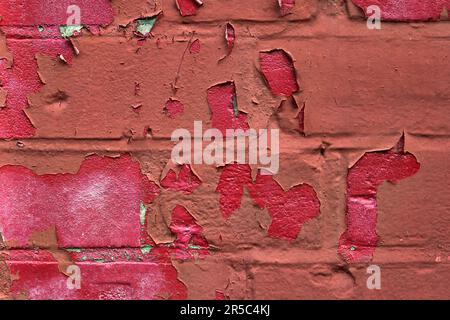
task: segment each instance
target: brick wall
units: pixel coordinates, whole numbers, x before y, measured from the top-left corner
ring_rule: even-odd
[[[0,0],[0,240],[0,299],[334,299],[347,298],[448,299],[450,275],[449,151],[450,119],[450,26],[448,20],[449,1],[389,0],[288,0],[205,0],[202,6],[193,0],[74,0],[70,1]],[[275,176],[260,176],[255,166],[236,164],[220,166],[202,164],[176,165],[171,161],[171,133],[178,128],[193,130],[194,121],[201,121],[206,128],[280,129],[280,170]],[[374,4],[381,8],[381,30],[368,29],[364,16],[367,8]],[[381,290],[370,290],[367,286],[369,264],[381,267]],[[83,29],[66,28],[69,5],[78,5]],[[72,275],[68,266],[77,266],[81,273],[81,289],[66,287]]]

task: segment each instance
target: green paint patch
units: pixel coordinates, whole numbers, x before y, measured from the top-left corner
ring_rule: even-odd
[[[81,32],[83,26],[79,25],[61,25],[63,26],[59,26],[59,29],[60,33],[63,38],[68,38],[74,35],[75,32]]]
[[[65,250],[69,252],[73,252],[80,253],[81,251],[81,249],[79,248],[69,248]]]
[[[157,19],[156,17],[151,17],[153,18],[149,18],[139,19],[137,20],[136,31],[141,34],[141,35],[146,36],[150,33],[154,26]]]
[[[144,226],[146,217],[146,211],[147,211],[144,203],[142,201],[140,204],[140,223],[143,227]]]
[[[149,245],[141,247],[141,253],[145,255],[150,253],[153,247]]]
[[[236,119],[239,115],[239,113],[237,103],[237,99],[234,95],[233,100],[234,117],[235,115]]]
[[[87,259],[86,255],[85,257],[84,255],[81,259],[82,261],[86,261]]]
[[[103,259],[93,259],[93,262],[99,263],[103,263],[106,261]]]
[[[188,245],[189,250],[190,249],[199,250],[201,249],[201,247],[196,245],[190,245],[192,244]]]
[[[43,32],[44,31],[44,27],[42,26],[38,26],[38,30],[39,32]]]
[[[128,253],[126,252],[125,251],[124,255],[127,261],[131,260],[130,259],[130,257]]]

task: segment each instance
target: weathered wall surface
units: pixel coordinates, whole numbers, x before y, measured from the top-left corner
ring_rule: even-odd
[[[0,299],[223,299],[450,298],[450,198],[448,192],[450,176],[450,26],[448,18],[449,1],[389,0],[280,0],[205,0],[202,6],[194,0],[70,0],[0,0]],[[172,132],[180,127],[192,131],[194,121],[203,121],[204,129],[280,128],[280,170],[275,176],[259,175],[254,166],[238,164],[177,166],[171,162]],[[382,30],[368,30],[363,12],[373,3],[382,9]],[[366,268],[373,264],[381,267],[382,290],[368,290]],[[66,29],[69,5],[80,7],[82,29]],[[81,268],[81,290],[67,288],[69,265]]]

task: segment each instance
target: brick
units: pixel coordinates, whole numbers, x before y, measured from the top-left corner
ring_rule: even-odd
[[[439,20],[444,10],[450,8],[450,2],[447,0],[439,0],[426,2],[418,0],[387,0],[383,1],[375,0],[351,0],[355,4],[362,8],[368,17],[367,8],[372,5],[380,6],[382,19],[388,21],[418,21]]]

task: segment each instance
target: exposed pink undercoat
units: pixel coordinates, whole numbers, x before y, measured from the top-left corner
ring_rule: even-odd
[[[296,239],[301,230],[302,225],[306,222],[316,217],[320,214],[320,203],[313,188],[307,184],[297,185],[286,191],[269,175],[262,175],[258,174],[255,183],[248,185],[250,195],[255,203],[261,208],[267,208],[269,213],[272,217],[272,221],[268,231],[269,236],[292,241]]]
[[[201,185],[201,181],[192,171],[189,165],[183,165],[180,171],[177,176],[176,172],[174,170],[170,169],[160,183],[163,188],[172,190],[179,191],[185,194],[191,194]]]
[[[0,26],[27,26],[50,25],[66,25],[71,13],[67,13],[69,5],[77,5],[80,9],[81,14],[80,16],[82,25],[107,25],[113,21],[113,13],[111,1],[107,0],[98,0],[94,1],[88,0],[0,0],[0,14],[3,18],[0,22]]]
[[[412,176],[418,172],[420,165],[414,155],[403,151],[402,149],[398,150],[393,149],[388,151],[366,153],[349,171],[347,179],[347,212],[346,216],[347,230],[340,236],[338,253],[349,263],[368,262],[372,260],[379,238],[376,232],[377,214],[377,202],[376,200],[378,187],[383,183],[387,181],[395,183],[401,180]]]
[[[107,247],[140,246],[141,227],[140,222],[140,204],[152,202],[159,192],[159,188],[141,173],[139,163],[135,162],[128,155],[115,159],[92,156],[83,162],[77,174],[37,175],[29,169],[19,166],[5,166],[0,169],[0,228],[5,240],[19,247],[25,247],[33,233],[43,232],[55,226],[59,247]]]
[[[243,197],[244,187],[251,183],[252,180],[251,175],[251,169],[249,165],[243,164],[229,164],[224,167],[220,177],[219,183],[216,190],[220,195],[220,200],[219,198],[221,212],[224,218],[228,219],[234,211],[240,207],[242,195]]]
[[[248,130],[249,126],[247,122],[247,115],[238,111],[238,115],[236,117],[234,108],[237,103],[236,92],[234,82],[229,81],[221,84],[216,85],[208,89],[207,94],[207,99],[212,115],[212,127],[221,131],[224,136],[226,135],[226,129],[237,129]]]
[[[164,109],[167,115],[172,119],[176,119],[178,116],[183,114],[184,110],[184,106],[180,101],[172,99],[169,99],[166,103]]]
[[[363,9],[367,17],[371,16],[374,12],[368,12],[367,8],[370,6],[375,5],[379,7],[381,12],[381,16],[383,20],[400,21],[416,21],[439,20],[440,17],[445,8],[450,9],[450,0],[434,0],[430,1],[418,0],[352,0],[354,3]]]
[[[180,12],[181,16],[192,16],[196,14],[199,7],[202,5],[202,1],[198,0],[175,0],[178,8]]]
[[[28,96],[33,93],[37,92],[43,85],[38,75],[37,64],[35,57],[39,53],[57,58],[59,55],[63,55],[66,61],[70,63],[73,53],[72,49],[66,40],[60,39],[21,39],[7,38],[6,42],[9,51],[12,53],[14,61],[11,68],[6,68],[6,60],[0,60],[0,77],[2,80],[2,85],[7,94],[6,107],[0,110],[0,138],[22,138],[34,136],[35,129],[23,110],[28,106]]]
[[[208,254],[208,243],[202,233],[203,229],[195,220],[193,217],[184,207],[178,205],[173,209],[171,223],[169,227],[172,233],[176,234],[176,240],[174,241],[175,253],[176,258],[184,260],[193,258],[195,253],[202,257]]]
[[[290,55],[283,50],[279,49],[275,49],[267,52],[260,52],[259,58],[261,71],[273,95],[278,96],[290,96],[299,90],[293,61]]]
[[[284,16],[290,13],[294,7],[295,5],[295,0],[279,0],[280,11],[282,16]]]
[[[119,249],[109,252],[109,257],[114,257],[114,261],[105,262],[85,261],[76,260],[72,264],[80,268],[81,289],[69,289],[67,283],[74,283],[59,270],[57,261],[46,251],[33,252],[28,250],[25,252],[18,250],[11,251],[7,263],[11,273],[15,275],[11,288],[11,296],[19,298],[23,295],[32,300],[145,300],[156,299],[187,299],[187,288],[178,280],[176,269],[172,266],[169,255],[160,253],[140,255],[140,261],[128,258],[136,256],[135,250],[125,249]],[[78,255],[86,257],[89,253],[82,252]]]

